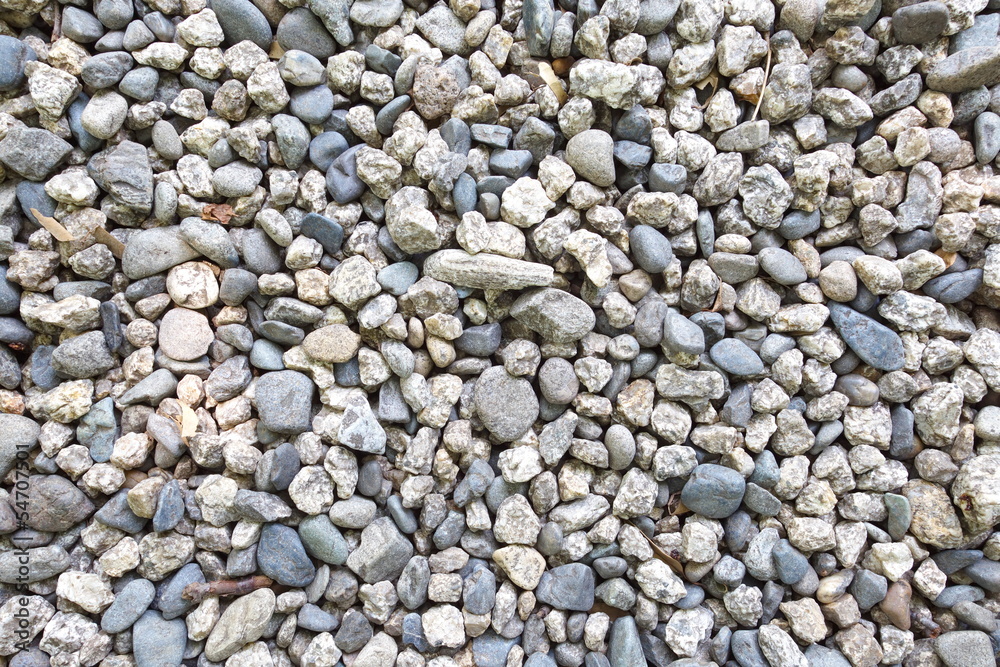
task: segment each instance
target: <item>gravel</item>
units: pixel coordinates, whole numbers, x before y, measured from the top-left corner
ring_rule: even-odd
[[[999,221],[1000,19],[995,1],[926,2],[643,0],[414,3],[366,0],[45,3],[10,0],[0,37],[0,529],[0,656],[12,667],[205,665],[427,667],[964,666],[995,665],[1000,585],[1000,424]]]

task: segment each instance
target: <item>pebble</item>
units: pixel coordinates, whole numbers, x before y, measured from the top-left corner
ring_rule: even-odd
[[[575,135],[567,142],[565,158],[567,162],[579,176],[600,187],[606,187],[614,184],[616,173],[613,158],[614,141],[607,132],[596,130],[586,130]]]
[[[643,269],[651,273],[658,273],[666,270],[673,258],[673,252],[669,240],[657,230],[647,225],[637,225],[629,233],[630,248],[634,254],[636,263]]]
[[[296,371],[286,370],[262,374],[256,384],[256,402],[262,425],[272,432],[287,434],[303,433],[311,428],[312,398],[314,385],[308,377]]]
[[[970,630],[944,633],[934,641],[934,647],[937,654],[947,667],[986,667],[995,663],[993,646],[988,634],[979,631]]]
[[[892,25],[894,36],[899,43],[920,45],[928,42],[940,36],[947,26],[949,15],[948,6],[941,2],[932,1],[899,8],[892,15]]]
[[[280,585],[302,587],[310,583],[316,575],[316,569],[310,560],[298,535],[294,529],[280,524],[268,523],[262,529],[257,551],[257,563],[262,572]]]
[[[710,355],[713,361],[723,370],[734,375],[745,376],[758,375],[764,371],[764,365],[759,356],[749,347],[744,343],[736,339],[725,339],[715,344],[710,350]]]
[[[225,34],[227,43],[234,45],[247,40],[266,50],[270,47],[273,34],[270,25],[262,12],[248,0],[213,0],[212,8]]]
[[[0,70],[0,90],[6,91],[15,90],[22,85],[24,78],[24,67],[27,62],[37,60],[37,57],[33,49],[23,42],[14,37],[5,35],[0,37],[0,62],[3,66]]]
[[[45,7],[31,0],[11,0],[11,27],[0,39],[0,218],[0,477],[5,479],[0,531],[29,553],[25,583],[17,550],[0,553],[0,581],[29,584],[0,611],[0,651],[14,667],[42,667],[75,657],[80,664],[383,665],[585,667],[994,664],[992,597],[1000,588],[997,544],[1000,412],[988,404],[1000,385],[1000,334],[991,314],[1000,280],[996,225],[998,3],[645,0],[410,3],[368,0],[157,2],[142,6],[123,0]],[[189,584],[260,576],[274,585],[199,601],[182,596]],[[30,608],[26,627],[12,610]]]
[[[704,464],[695,468],[684,486],[681,498],[687,508],[708,518],[721,519],[730,516],[738,509],[746,488],[743,478],[734,470],[713,464]]]
[[[132,627],[132,650],[137,667],[153,667],[166,664],[179,665],[183,658],[187,643],[187,631],[184,621],[180,619],[165,620],[159,612],[150,610],[143,613]]]
[[[539,412],[538,400],[529,382],[523,379],[512,377],[502,366],[496,366],[483,372],[476,383],[475,398],[475,405],[478,416],[493,436],[502,441],[510,441],[521,437],[536,419]]]
[[[114,601],[103,614],[101,621],[101,629],[110,634],[116,634],[124,631],[131,627],[146,611],[154,600],[156,589],[152,582],[144,579],[136,579],[123,587],[116,595]]]
[[[902,341],[897,333],[872,319],[846,306],[836,303],[829,303],[831,318],[835,327],[849,347],[865,362],[880,370],[887,371],[899,370],[904,363]]]

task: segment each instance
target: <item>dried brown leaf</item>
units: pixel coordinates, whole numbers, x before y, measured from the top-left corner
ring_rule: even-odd
[[[74,236],[62,225],[56,220],[39,212],[36,208],[31,208],[30,210],[40,225],[45,229],[57,240],[63,242],[67,242],[75,240]]]
[[[181,418],[181,437],[186,443],[188,439],[196,434],[199,421],[197,414],[187,404],[180,403],[182,413]]]
[[[203,207],[201,216],[203,220],[208,220],[220,222],[222,224],[227,224],[235,214],[233,208],[227,204],[208,204]]]
[[[681,578],[686,579],[683,566],[679,561],[664,550],[660,545],[650,538],[641,530],[637,528],[640,534],[645,538],[652,548],[656,557],[660,560],[668,564],[675,573]]]
[[[125,245],[104,228],[97,225],[92,231],[93,237],[99,242],[108,247],[111,252],[116,258],[121,259],[125,249]]]

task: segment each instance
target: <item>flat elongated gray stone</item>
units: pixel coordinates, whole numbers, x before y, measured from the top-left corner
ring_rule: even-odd
[[[974,89],[983,85],[990,87],[1000,82],[1000,46],[979,46],[960,51],[940,61],[927,73],[925,81],[928,88],[947,93],[956,93]]]
[[[516,290],[529,287],[550,285],[555,273],[550,266],[486,253],[470,254],[462,250],[450,249],[436,252],[424,261],[424,274],[456,286],[478,289]]]
[[[896,332],[870,318],[844,305],[830,301],[828,305],[833,323],[837,331],[852,350],[866,363],[879,370],[888,372],[901,369],[904,363],[904,354],[902,340]]]
[[[122,257],[122,270],[130,279],[135,280],[151,276],[198,257],[200,253],[182,239],[179,226],[153,228],[137,232],[130,237]]]

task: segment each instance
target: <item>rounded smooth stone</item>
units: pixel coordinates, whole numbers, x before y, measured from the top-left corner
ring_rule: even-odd
[[[874,383],[861,375],[855,374],[847,374],[837,378],[833,389],[847,396],[851,405],[866,407],[874,405],[878,401],[880,393],[878,386]]]
[[[469,355],[480,357],[487,357],[495,353],[500,344],[502,336],[501,324],[497,323],[489,323],[465,328],[462,334],[454,343],[456,349]]]
[[[456,209],[456,215],[463,215],[468,212],[476,210],[480,197],[477,188],[475,180],[472,176],[466,173],[462,173],[456,180],[452,192],[452,196]]]
[[[348,554],[348,545],[340,532],[325,513],[305,518],[299,524],[298,531],[302,544],[310,555],[330,565],[341,565],[346,561]]]
[[[687,182],[687,169],[682,165],[662,163],[657,163],[650,166],[648,184],[651,192],[671,192],[679,195],[684,193]]]
[[[629,232],[629,240],[633,258],[638,265],[647,272],[655,274],[664,271],[669,265],[673,257],[672,247],[669,240],[655,228],[647,225],[638,225]]]
[[[381,467],[378,462],[374,460],[370,460],[360,466],[359,470],[357,486],[357,492],[369,497],[377,495],[381,489],[383,478]]]
[[[807,280],[808,276],[801,262],[789,252],[780,248],[762,248],[758,254],[759,266],[781,285],[792,286],[797,285]]]
[[[283,80],[295,86],[313,86],[321,84],[324,79],[324,66],[317,58],[303,51],[293,49],[285,52],[278,62],[279,72]]]
[[[117,133],[125,121],[128,110],[128,101],[116,92],[106,89],[95,93],[84,109],[80,117],[82,128],[97,139],[109,139]]]
[[[486,429],[500,441],[509,442],[522,436],[534,422],[539,412],[539,403],[531,383],[524,379],[511,376],[503,366],[495,366],[482,373],[476,383],[474,401],[477,412]]]
[[[608,187],[614,184],[616,174],[614,162],[614,142],[611,136],[602,130],[590,129],[574,135],[567,143],[565,151],[565,160],[573,168],[577,175],[600,187]]]
[[[614,424],[607,429],[604,439],[604,443],[608,451],[609,465],[612,470],[625,470],[632,462],[635,456],[636,450],[635,438],[626,426],[619,424]]]
[[[250,0],[212,0],[212,8],[225,35],[227,44],[232,45],[248,40],[266,51],[270,49],[273,35],[270,25],[262,12]]]
[[[327,190],[336,203],[344,205],[361,197],[367,186],[357,175],[356,153],[364,144],[360,144],[350,148],[340,155],[331,165],[327,171],[326,178]]]
[[[976,159],[979,164],[987,164],[994,160],[1000,151],[1000,115],[987,111],[980,114],[976,119],[974,126]]]
[[[105,34],[105,28],[95,16],[77,7],[68,6],[63,10],[61,27],[63,35],[78,43],[87,44],[95,42]]]
[[[137,667],[163,667],[163,665],[181,665],[187,644],[187,628],[183,619],[165,620],[158,611],[146,611],[135,623],[132,629],[132,642],[133,654]]]
[[[103,53],[93,56],[84,62],[80,78],[88,85],[97,89],[110,87],[118,83],[131,68],[134,62],[129,54],[122,52],[115,52],[111,53]]]
[[[530,151],[524,150],[519,150],[497,149],[491,155],[489,161],[489,168],[492,173],[514,178],[518,178],[527,172],[531,165],[533,157]]]
[[[759,356],[748,346],[740,340],[733,338],[726,338],[712,346],[710,353],[711,359],[723,370],[733,375],[746,376],[757,375],[764,372],[764,365]]]
[[[337,44],[316,15],[306,7],[299,7],[287,13],[280,21],[275,37],[281,47],[286,50],[298,49],[305,52],[323,61],[337,53]]]
[[[235,268],[226,270],[223,274],[220,286],[220,298],[225,305],[236,306],[243,302],[257,286],[257,277],[252,273],[244,269]]]
[[[809,212],[794,210],[788,213],[783,219],[778,228],[778,232],[786,239],[792,240],[804,238],[817,231],[821,224],[821,215],[818,209],[815,211]]]
[[[925,295],[929,296],[941,303],[948,304],[956,303],[967,298],[983,284],[983,269],[972,269],[960,272],[947,274],[933,278],[925,283],[921,288]]]
[[[300,222],[300,233],[319,242],[327,253],[334,254],[339,251],[343,242],[344,234],[343,227],[335,221],[316,213],[307,213]]]
[[[694,469],[683,488],[681,498],[685,506],[697,513],[709,518],[720,519],[728,517],[738,510],[743,498],[746,486],[744,478],[735,470],[715,464],[702,464]]]
[[[7,279],[7,268],[0,266],[0,315],[9,315],[16,312],[19,308],[21,291],[19,286]]]
[[[114,602],[104,613],[101,620],[101,629],[110,634],[117,634],[131,627],[149,607],[156,595],[156,586],[147,579],[134,579],[116,594]]]
[[[44,189],[44,184],[25,180],[23,180],[17,184],[15,190],[17,199],[21,209],[26,217],[33,218],[30,208],[35,208],[40,212],[50,217],[54,215],[58,203],[47,194]]]
[[[309,159],[321,170],[326,171],[334,161],[338,157],[349,148],[349,145],[342,135],[336,132],[331,131],[321,133],[312,139],[309,146]]]
[[[920,45],[931,41],[940,36],[946,27],[949,19],[949,8],[942,2],[930,1],[899,8],[892,14],[892,27],[896,40],[901,44],[909,44]]]
[[[133,3],[129,0],[100,0],[94,3],[95,14],[98,19],[104,26],[110,30],[122,30],[127,26],[134,16]]]
[[[376,115],[376,128],[383,136],[390,136],[393,132],[393,125],[402,113],[410,106],[412,99],[409,95],[403,95],[393,99],[387,104],[380,109]]]
[[[803,554],[790,545],[789,540],[781,539],[774,545],[771,555],[780,580],[785,584],[790,585],[797,583],[805,577],[810,567],[808,560]]]
[[[828,306],[834,327],[848,345],[861,360],[879,370],[888,372],[898,370],[903,366],[905,360],[902,340],[896,332],[847,306],[834,302],[828,302]]]
[[[159,75],[156,69],[151,67],[140,67],[127,72],[119,83],[118,89],[122,94],[142,102],[147,102],[153,99],[159,80]]]
[[[866,611],[873,607],[885,598],[888,588],[888,582],[885,577],[866,569],[859,569],[851,583],[849,589],[862,611]]]
[[[27,62],[37,60],[34,50],[17,38],[5,35],[0,35],[0,91],[6,91],[18,89],[24,81],[24,67]]]
[[[399,296],[405,293],[411,285],[415,283],[419,277],[419,270],[416,265],[410,262],[397,262],[387,266],[378,272],[377,277],[377,281],[384,291],[395,296]]]
[[[290,109],[293,114],[304,122],[310,124],[321,124],[332,114],[334,103],[334,95],[330,88],[325,85],[321,85],[308,88],[300,88],[293,90],[290,102]]]
[[[245,197],[253,193],[263,177],[263,173],[258,167],[242,161],[238,161],[218,168],[212,175],[212,184],[216,192],[225,197]]]
[[[196,603],[183,597],[183,591],[186,586],[195,583],[204,583],[206,580],[201,566],[196,563],[188,563],[170,577],[169,581],[161,586],[157,606],[166,621],[179,617],[189,610]]]
[[[285,368],[282,358],[285,350],[279,345],[272,341],[264,339],[259,339],[254,341],[249,357],[251,365],[259,369],[267,371],[279,371]]]
[[[164,315],[161,322],[158,339],[161,351],[168,357],[177,361],[193,361],[206,354],[211,343],[215,337],[207,318],[202,313],[184,308],[173,308]]]
[[[579,380],[571,363],[565,359],[557,357],[551,357],[544,362],[539,369],[538,374],[539,387],[543,397],[550,403],[560,405],[568,404],[575,398],[579,391]]]

